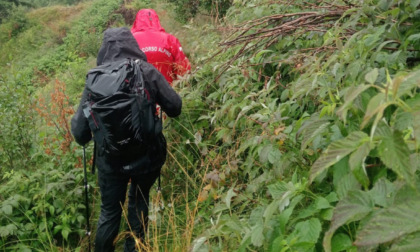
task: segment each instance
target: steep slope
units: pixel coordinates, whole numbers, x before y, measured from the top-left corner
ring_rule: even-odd
[[[165,121],[165,131],[168,141],[168,160],[163,171],[163,192],[152,192],[149,235],[143,247],[150,251],[395,251],[418,250],[419,228],[419,122],[420,44],[419,1],[374,0],[370,1],[273,1],[269,0],[235,1],[223,20],[201,14],[182,25],[174,21],[174,6],[164,1],[135,0],[131,1],[91,0],[72,7],[54,6],[16,15],[0,26],[0,171],[0,249],[20,250],[65,251],[84,250],[87,246],[83,199],[82,151],[72,140],[67,124],[78,101],[87,69],[93,66],[103,29],[110,26],[130,25],[130,19],[139,8],[150,7],[157,9],[167,30],[177,35],[194,66],[192,73],[174,85],[183,98],[184,109],[181,117]],[[91,223],[96,223],[99,203],[95,176],[89,176],[92,209]]]

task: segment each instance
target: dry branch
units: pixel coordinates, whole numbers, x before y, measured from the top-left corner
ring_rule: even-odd
[[[329,11],[324,13],[314,12],[308,12],[285,14],[275,15],[266,17],[248,22],[239,26],[246,26],[241,30],[242,32],[232,39],[221,43],[220,45],[229,47],[244,43],[271,37],[277,37],[281,35],[287,35],[297,30],[310,30],[315,28],[321,31],[323,27],[329,28],[332,21],[338,20],[342,16],[346,9]],[[273,27],[266,27],[259,28],[260,25],[267,23],[281,23]]]
[[[219,76],[228,69],[231,64],[243,55],[251,55],[261,48],[265,49],[277,41],[282,36],[290,35],[298,31],[302,34],[310,31],[325,32],[333,26],[336,21],[340,19],[347,10],[352,7],[349,5],[343,6],[327,4],[323,1],[319,1],[318,5],[300,6],[307,8],[309,7],[313,10],[293,13],[276,14],[248,21],[231,28],[232,34],[224,41],[219,44],[222,49],[217,52],[214,56],[218,55],[229,48],[236,46],[241,46],[241,49],[225,64]]]

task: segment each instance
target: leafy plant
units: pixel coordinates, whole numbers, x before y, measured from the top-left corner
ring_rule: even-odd
[[[212,190],[203,188],[197,199],[203,202],[203,216],[214,216],[213,225],[203,224],[203,231],[192,244],[194,251],[222,250],[307,251],[324,249],[330,251],[380,248],[390,250],[413,243],[418,229],[405,224],[405,220],[417,217],[413,210],[418,196],[414,189],[419,180],[417,167],[412,162],[417,159],[418,146],[416,136],[417,95],[419,81],[418,68],[413,68],[412,59],[418,57],[418,45],[412,42],[402,43],[415,33],[418,2],[374,1],[361,3],[342,1],[339,6],[316,2],[309,6],[297,0],[287,5],[237,1],[229,11],[228,18],[239,20],[237,36],[230,36],[213,60],[212,67],[200,69],[190,86],[204,97],[205,104],[196,106],[203,112],[195,117],[197,123],[208,125],[203,131],[192,126],[190,132],[200,132],[200,142],[196,144],[200,151],[202,162],[212,167],[207,174],[223,174]],[[395,203],[392,195],[412,189],[406,196],[407,204]],[[196,93],[185,96],[186,101],[196,101]],[[206,209],[209,201],[215,205],[210,213]],[[391,222],[406,228],[384,226]],[[397,215],[396,211],[407,213],[407,218]],[[282,188],[276,196],[273,186]],[[253,14],[257,15],[255,21],[247,18]],[[216,80],[210,83],[200,76]],[[400,235],[389,230],[399,230]],[[213,189],[215,197],[209,197]],[[315,30],[312,21],[317,23]]]

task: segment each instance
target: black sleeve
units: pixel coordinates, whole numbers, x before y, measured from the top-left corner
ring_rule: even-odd
[[[75,114],[72,118],[71,121],[71,131],[75,139],[78,144],[83,145],[87,144],[92,138],[91,130],[90,130],[87,118],[84,116],[83,111],[82,105],[87,99],[87,92],[88,91],[84,90],[82,96],[79,106],[76,113]]]
[[[181,114],[182,102],[181,98],[169,84],[164,77],[158,70],[153,67],[145,67],[144,72],[146,79],[150,84],[153,88],[157,89],[155,98],[157,103],[161,106],[162,110],[170,117],[175,117]]]

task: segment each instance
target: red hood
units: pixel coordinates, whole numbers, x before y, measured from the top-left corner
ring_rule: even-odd
[[[164,28],[161,26],[158,15],[157,14],[154,9],[141,9],[137,14],[132,28],[131,31],[133,33],[141,31],[151,30],[165,32]]]

